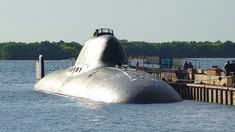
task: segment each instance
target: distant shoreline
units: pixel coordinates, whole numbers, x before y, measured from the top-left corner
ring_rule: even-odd
[[[224,58],[218,57],[202,57],[198,58],[200,57],[196,58],[197,57],[193,58],[189,58],[185,57],[181,58],[175,57],[171,57],[173,58],[180,59],[184,59],[188,60],[193,59],[191,60],[196,59],[230,59],[232,60],[230,61],[235,60],[235,57],[222,57]],[[39,59],[37,58],[35,59],[23,59],[19,60],[21,59],[16,60],[12,59],[0,59],[0,61],[36,61]],[[66,60],[70,60],[68,59],[46,59],[45,57],[45,61],[57,61]],[[142,59],[142,55],[141,57],[137,57],[137,58]],[[77,59],[78,58],[75,58],[75,62]],[[149,57],[153,57],[151,56],[146,56]],[[154,57],[156,57],[155,55]]]
[[[153,43],[137,41],[120,40],[126,52],[129,57],[134,57],[155,56],[159,56],[179,58],[235,58],[235,43],[231,41],[221,42],[222,41],[211,42],[207,41],[203,42],[197,42],[193,41],[187,42],[183,41],[183,42],[178,41],[158,43]],[[15,42],[8,42],[0,43],[0,60],[37,60],[40,54],[44,55],[46,60],[59,60],[72,58],[76,58],[80,52],[82,45],[76,42],[72,42],[68,43],[63,41],[55,42],[44,41],[40,42],[29,43]]]

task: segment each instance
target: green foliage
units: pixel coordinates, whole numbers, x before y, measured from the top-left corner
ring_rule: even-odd
[[[222,41],[210,42],[207,41],[203,42],[197,42],[193,41],[189,42],[181,42],[177,41],[169,42],[157,43],[137,42],[129,42],[126,40],[121,40],[120,42],[122,43],[127,52],[128,56],[132,56],[136,57],[141,56],[162,56],[171,57],[188,58],[193,57],[191,58],[208,57],[235,57],[235,43],[231,42],[232,41],[220,42]]]
[[[46,59],[61,59],[76,58],[79,53],[82,46],[78,43],[74,42],[68,43],[62,41],[58,42],[55,42],[43,41],[39,43],[38,42],[32,43],[16,43],[14,42],[0,43],[0,59],[15,60],[34,60],[39,58],[37,57],[41,54],[44,55]]]
[[[207,41],[203,42],[197,42],[193,41],[187,42],[181,42],[175,41],[171,42],[155,43],[142,42],[136,41],[120,40],[123,46],[126,51],[128,56],[136,57],[141,56],[155,56],[178,57],[196,57],[194,58],[201,57],[235,57],[235,43],[230,41],[222,42],[221,41],[211,42]],[[73,42],[67,43],[63,41],[56,42],[42,41],[43,42],[27,43],[20,43],[12,42],[0,43],[0,59],[17,60],[33,60],[37,59],[40,54],[44,55],[46,59],[61,59],[76,58],[78,55],[82,47],[79,43]]]

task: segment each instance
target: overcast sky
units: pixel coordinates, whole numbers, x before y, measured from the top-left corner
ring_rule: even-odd
[[[166,41],[215,41],[219,40],[223,41],[230,40],[235,41],[235,0],[0,0],[0,42],[12,41],[23,42],[31,42],[47,40],[52,41],[56,41],[63,40],[69,42],[74,41],[83,43],[92,36],[94,29],[102,27],[108,27],[114,29],[115,36],[121,39],[126,39],[132,41],[163,42]]]

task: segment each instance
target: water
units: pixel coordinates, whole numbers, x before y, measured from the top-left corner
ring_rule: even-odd
[[[44,93],[32,90],[35,83],[35,61],[0,61],[0,131],[3,132],[39,132],[48,131],[52,132],[65,131],[116,131],[235,131],[235,107],[223,105],[200,102],[186,100],[178,103],[162,104],[110,104],[90,101],[85,99],[67,97]],[[57,61],[46,61],[47,67],[57,64]],[[218,63],[221,61],[220,58]]]

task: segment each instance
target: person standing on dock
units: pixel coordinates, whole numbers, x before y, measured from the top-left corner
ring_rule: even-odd
[[[227,61],[227,63],[224,68],[226,72],[226,76],[229,76],[231,71],[231,66],[230,61]]]
[[[189,67],[189,65],[187,61],[185,61],[184,65],[183,69],[184,67],[184,70],[187,70]]]
[[[140,68],[139,65],[139,61],[137,59],[136,66],[136,70],[137,72]]]
[[[233,60],[230,67],[231,67],[230,74],[231,72],[233,76],[235,73],[235,60]]]
[[[189,62],[188,67],[189,68],[193,69],[193,66],[191,62]]]

